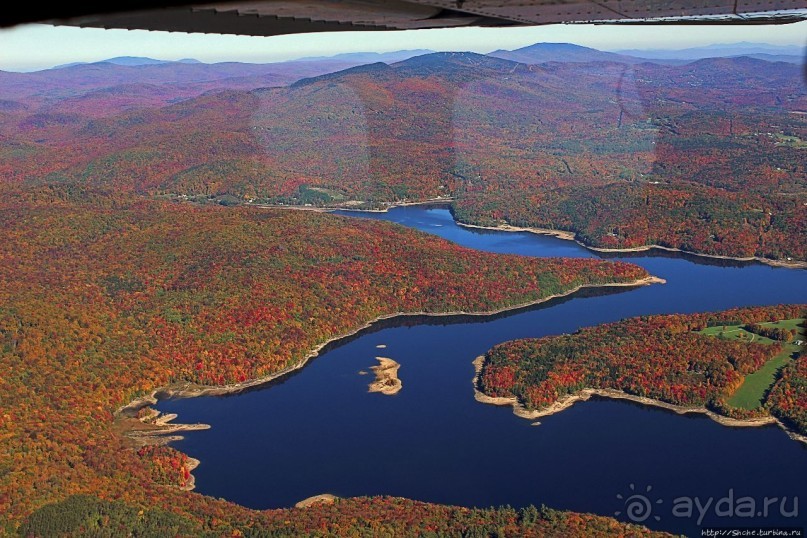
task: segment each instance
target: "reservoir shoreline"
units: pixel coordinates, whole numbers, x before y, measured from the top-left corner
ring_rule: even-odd
[[[509,232],[525,232],[550,236],[565,240],[572,241],[590,251],[615,254],[637,252],[646,252],[654,249],[713,259],[719,259],[744,262],[757,262],[776,267],[782,267],[792,269],[807,269],[807,261],[801,260],[777,260],[755,256],[739,257],[702,253],[654,244],[645,245],[627,248],[611,248],[597,247],[586,243],[578,239],[576,232],[548,228],[532,227],[522,227],[505,224],[494,226],[483,226],[463,222],[453,217],[452,211],[452,218],[457,225],[465,228]],[[393,203],[377,209],[368,209],[354,208],[349,205],[332,207],[328,206],[319,207],[309,206],[247,204],[254,207],[277,209],[303,210],[325,212],[343,211],[373,213],[385,213],[397,207],[402,207],[424,205],[449,205],[456,199],[452,198],[435,198],[422,201]]]
[[[485,360],[484,356],[478,356],[472,363],[475,370],[475,374],[472,380],[475,400],[481,403],[500,406],[511,406],[514,415],[529,420],[534,420],[561,412],[580,402],[587,401],[593,396],[618,400],[626,400],[645,406],[664,409],[680,415],[693,414],[703,414],[714,421],[724,426],[733,427],[758,427],[777,424],[791,439],[807,444],[807,437],[792,430],[777,418],[772,416],[758,417],[746,419],[737,419],[718,414],[702,406],[696,407],[689,407],[677,405],[651,398],[634,395],[615,389],[607,389],[585,388],[575,393],[563,396],[545,408],[532,410],[528,409],[514,397],[493,397],[486,394],[479,389],[479,380]]]
[[[793,269],[807,269],[807,261],[794,260],[790,261],[782,260],[776,260],[754,256],[750,257],[736,257],[695,252],[681,249],[653,244],[634,247],[617,249],[597,247],[588,244],[577,239],[575,232],[545,228],[525,227],[518,227],[509,225],[491,226],[483,226],[464,223],[455,219],[457,225],[467,228],[509,232],[525,232],[556,237],[560,239],[572,241],[588,250],[605,253],[619,253],[646,252],[654,249],[713,259],[719,259],[746,262],[759,262],[772,266]]]
[[[419,316],[442,317],[465,315],[484,317],[540,304],[554,299],[571,295],[585,288],[636,287],[667,283],[664,279],[652,275],[634,281],[600,284],[585,284],[577,286],[562,293],[552,295],[535,300],[486,312],[477,312],[455,311],[438,313],[426,312],[399,312],[380,316],[349,332],[332,338],[317,346],[295,365],[278,372],[246,382],[220,386],[193,386],[189,384],[172,387],[163,387],[155,389],[145,396],[140,397],[117,409],[114,415],[115,419],[120,425],[121,434],[142,444],[166,444],[172,441],[182,440],[182,436],[172,435],[179,432],[206,429],[211,426],[204,424],[173,424],[169,422],[177,416],[161,417],[157,424],[148,424],[145,430],[138,429],[144,423],[133,417],[139,409],[157,403],[160,398],[190,398],[202,396],[217,396],[233,394],[269,383],[303,368],[329,344],[355,335],[381,321],[399,317],[410,317]],[[186,487],[191,489],[195,488],[195,479],[192,474]],[[193,469],[200,464],[199,460],[193,459]],[[125,417],[131,417],[126,420],[120,420]]]
[[[634,281],[597,284],[583,284],[560,293],[490,311],[476,312],[460,311],[438,312],[397,312],[379,316],[351,331],[331,338],[317,346],[294,365],[266,376],[239,383],[215,386],[205,386],[188,384],[161,387],[153,390],[147,395],[139,397],[120,407],[115,412],[116,416],[133,413],[146,406],[156,404],[159,399],[174,398],[187,398],[203,396],[215,396],[233,394],[274,381],[302,368],[312,359],[318,356],[321,350],[331,343],[353,336],[379,322],[395,318],[424,316],[433,317],[445,317],[462,315],[484,317],[537,305],[554,299],[568,296],[586,288],[635,287],[666,283],[665,280],[651,275]],[[201,429],[196,425],[166,424],[162,425],[166,428],[165,433],[174,433],[186,429]],[[159,435],[159,427],[149,430],[149,435]]]

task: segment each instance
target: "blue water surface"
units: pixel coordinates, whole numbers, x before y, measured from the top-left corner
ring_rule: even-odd
[[[779,427],[728,428],[699,415],[683,415],[622,401],[593,399],[541,420],[539,427],[513,415],[510,408],[479,404],[473,397],[471,361],[496,344],[510,339],[558,334],[635,315],[711,311],[739,306],[807,302],[807,271],[772,267],[758,263],[731,262],[654,251],[608,257],[630,261],[667,280],[667,284],[628,289],[588,290],[538,306],[488,317],[403,317],[379,323],[357,335],[332,344],[304,368],[284,379],[239,395],[166,400],[157,406],[160,411],[179,414],[178,422],[204,422],[212,428],[190,433],[172,445],[203,462],[196,470],[197,491],[259,509],[290,506],[303,498],[326,492],[342,496],[391,495],[439,503],[483,507],[509,504],[518,507],[532,504],[612,516],[628,521],[625,498],[640,493],[653,506],[643,523],[653,528],[699,536],[701,525],[723,526],[776,525],[804,527],[807,523],[807,446],[791,440]],[[355,218],[383,219],[422,230],[478,250],[534,256],[596,257],[601,256],[570,241],[532,234],[478,230],[458,227],[447,209],[412,206],[393,209],[386,213],[348,213]],[[375,356],[390,357],[401,364],[402,391],[393,397],[366,392],[373,375],[359,375],[377,363]],[[690,517],[680,516],[683,499],[697,497],[702,507],[712,497],[712,505],[699,525],[697,508]],[[724,515],[742,497],[751,497],[758,507],[755,518]],[[802,502],[798,517],[787,517],[797,496]],[[762,510],[765,497],[780,499],[769,505],[767,518]],[[722,515],[716,515],[714,506],[721,498]],[[779,514],[783,497],[785,514]]]

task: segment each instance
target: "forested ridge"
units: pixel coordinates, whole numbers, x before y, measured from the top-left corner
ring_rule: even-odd
[[[742,324],[753,324],[806,317],[807,305],[780,305],[767,307],[753,307],[703,314],[645,316],[583,329],[573,334],[511,341],[496,346],[487,353],[478,380],[479,388],[484,394],[494,397],[514,397],[529,410],[542,410],[563,398],[585,389],[611,389],[683,407],[705,407],[719,414],[738,419],[775,415],[800,434],[807,434],[807,372],[803,345],[797,357],[789,361],[768,391],[764,403],[756,409],[743,409],[729,405],[726,400],[743,384],[745,376],[757,370],[783,350],[780,343],[766,344],[725,339],[698,333],[708,327]]]
[[[487,226],[503,224],[561,229],[575,232],[579,240],[594,247],[624,249],[656,244],[709,255],[807,260],[807,92],[798,65],[747,58],[706,59],[684,65],[624,64],[610,62],[525,64],[468,53],[436,53],[389,65],[378,63],[298,81],[285,87],[250,89],[226,84],[196,97],[164,85],[142,90],[155,98],[136,105],[113,98],[122,87],[55,93],[44,104],[32,97],[8,92],[0,110],[0,133],[4,138],[0,161],[4,181],[29,185],[55,182],[93,186],[106,185],[151,196],[160,195],[238,203],[383,206],[390,203],[442,197],[454,199],[454,215],[462,222]],[[59,106],[63,100],[80,98],[83,106]]]
[[[504,510],[474,512],[381,499],[344,501],[342,516],[317,506],[306,511],[255,512],[178,489],[188,484],[188,457],[168,447],[134,449],[113,420],[116,408],[156,388],[180,384],[220,385],[260,378],[297,364],[317,345],[358,328],[377,317],[402,312],[491,311],[541,299],[579,286],[634,281],[648,276],[642,268],[630,264],[584,259],[542,259],[477,252],[398,225],[311,212],[180,203],[68,186],[50,186],[17,191],[5,187],[0,198],[0,224],[4,231],[0,254],[0,534],[8,534],[25,521],[32,534],[47,533],[46,518],[27,520],[34,510],[54,502],[79,503],[87,512],[64,516],[75,536],[87,525],[99,525],[107,535],[116,535],[115,525],[130,525],[133,515],[145,510],[136,525],[167,521],[183,536],[203,531],[221,535],[255,526],[269,532],[369,533],[389,515],[396,529],[411,517],[424,532],[432,526],[455,531],[474,521],[462,514],[477,514],[481,524],[521,525],[518,513]],[[598,518],[559,513],[546,528],[574,528],[591,520],[593,528],[615,524]],[[462,515],[457,522],[437,522],[445,511]],[[406,511],[416,505],[421,515]]]

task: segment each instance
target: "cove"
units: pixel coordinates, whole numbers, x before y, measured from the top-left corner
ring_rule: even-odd
[[[542,505],[627,519],[623,498],[652,486],[653,513],[643,523],[652,528],[700,536],[696,519],[672,515],[673,500],[680,497],[719,498],[751,496],[761,505],[766,496],[801,500],[799,517],[787,519],[774,511],[765,518],[722,518],[707,512],[702,524],[716,526],[807,526],[807,446],[789,439],[779,427],[728,428],[699,415],[683,416],[622,401],[595,399],[542,419],[539,427],[513,415],[510,408],[480,404],[473,397],[471,361],[496,344],[511,339],[556,334],[636,315],[719,310],[737,306],[807,301],[807,271],[654,251],[606,257],[630,261],[667,280],[667,284],[628,289],[587,290],[537,306],[486,317],[402,317],[380,322],[352,337],[332,343],[304,368],[285,378],[238,395],[162,400],[157,407],[162,412],[179,414],[178,422],[211,424],[211,429],[184,433],[185,439],[171,445],[203,462],[194,472],[198,492],[259,509],[290,506],[309,496],[326,492],[341,496],[392,495],[433,502],[469,506]],[[456,225],[447,209],[412,206],[393,209],[386,213],[349,213],[354,218],[384,219],[429,232],[478,250],[537,256],[603,257],[570,241],[533,234],[466,229]],[[373,375],[358,375],[377,364],[376,356],[390,357],[399,363],[403,389],[393,397],[366,392]]]

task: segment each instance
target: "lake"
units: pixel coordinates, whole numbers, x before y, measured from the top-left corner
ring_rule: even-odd
[[[486,317],[402,317],[381,322],[354,336],[331,344],[304,368],[283,379],[237,395],[164,400],[156,406],[160,411],[179,414],[178,422],[211,424],[210,430],[189,432],[172,446],[203,462],[194,472],[198,492],[259,509],[290,506],[306,497],[326,492],[341,496],[392,495],[439,503],[480,507],[542,505],[627,519],[625,498],[640,493],[652,503],[652,512],[642,523],[652,528],[700,536],[697,508],[690,517],[672,508],[697,496],[701,506],[713,498],[702,524],[714,526],[779,525],[804,527],[807,523],[807,446],[792,440],[778,427],[728,428],[699,415],[684,416],[623,401],[593,399],[541,420],[539,427],[513,415],[510,408],[480,404],[473,399],[473,359],[496,344],[510,339],[558,334],[635,315],[709,311],[747,305],[807,302],[807,271],[673,254],[644,252],[607,257],[637,263],[668,283],[631,289],[588,290],[533,307]],[[532,234],[467,229],[456,225],[447,209],[412,206],[393,209],[386,213],[341,213],[397,222],[479,250],[535,256],[597,257],[601,256],[570,241]],[[401,392],[393,396],[367,393],[367,386],[374,376],[359,374],[377,364],[376,356],[390,357],[400,363]],[[761,512],[765,497],[779,499],[764,517],[720,516],[714,508],[733,505],[740,497],[751,497]],[[803,503],[797,518],[781,516],[780,508],[792,513],[795,496]]]

